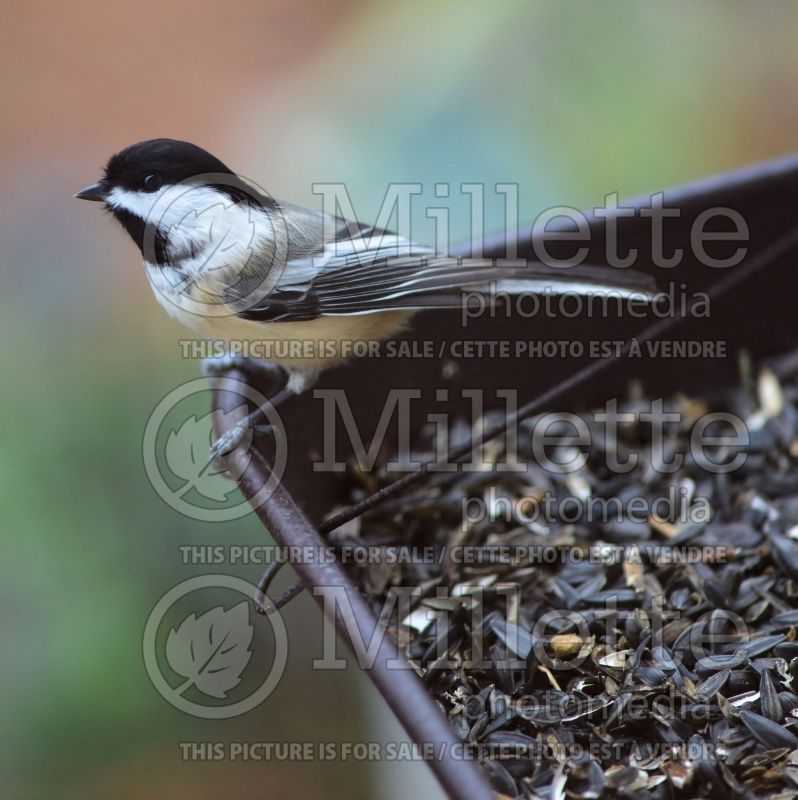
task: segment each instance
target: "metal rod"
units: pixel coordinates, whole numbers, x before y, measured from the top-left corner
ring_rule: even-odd
[[[456,800],[495,800],[495,795],[475,761],[456,757],[463,752],[463,746],[444,716],[430,698],[423,684],[396,645],[384,632],[355,585],[338,562],[319,557],[308,560],[292,561],[292,566],[307,586],[315,588],[312,594],[361,663],[369,662],[365,670],[413,741],[421,746],[433,746],[435,755],[428,763],[448,796]],[[256,514],[279,545],[297,547],[299,552],[326,552],[328,545],[297,506],[285,488],[278,482],[274,491],[267,501],[254,508]],[[241,490],[248,499],[254,498],[270,476],[270,468],[253,447],[249,454],[241,449],[230,455]],[[226,390],[223,378],[214,390],[214,407],[229,411],[240,404],[240,398]],[[346,620],[338,603],[332,616],[323,595],[330,590],[346,595],[347,611],[351,610],[351,620]],[[375,654],[366,654],[364,647],[376,636],[379,643]],[[352,638],[346,622],[355,622],[359,636]],[[243,374],[231,372],[229,378],[245,380]]]

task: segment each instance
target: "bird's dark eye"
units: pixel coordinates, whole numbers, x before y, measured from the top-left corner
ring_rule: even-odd
[[[147,174],[142,180],[141,184],[144,191],[149,193],[157,191],[161,187],[162,183],[160,176],[156,174]]]

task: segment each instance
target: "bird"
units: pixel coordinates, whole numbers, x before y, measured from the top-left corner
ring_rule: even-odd
[[[534,261],[508,266],[486,259],[457,259],[394,232],[343,217],[328,209],[316,210],[277,200],[204,149],[187,141],[159,138],[132,144],[109,158],[100,180],[74,194],[77,199],[100,202],[129,234],[141,252],[147,277],[158,301],[170,315],[201,336],[216,340],[268,344],[272,361],[284,370],[284,385],[272,401],[306,391],[322,371],[351,357],[351,342],[380,342],[411,328],[414,314],[425,309],[461,308],[465,292],[613,294],[648,303],[656,290],[650,277],[634,271],[581,265],[566,269]],[[263,408],[215,441],[211,455],[224,457],[242,443],[256,420],[264,420]],[[236,361],[223,359],[210,373]]]

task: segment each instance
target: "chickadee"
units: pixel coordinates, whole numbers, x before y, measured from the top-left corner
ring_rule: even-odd
[[[415,312],[426,308],[461,308],[465,291],[606,294],[641,300],[649,300],[654,287],[647,275],[609,268],[581,266],[564,269],[533,262],[507,267],[486,259],[452,259],[394,233],[273,199],[267,193],[236,175],[222,162],[195,144],[169,139],[155,139],[134,144],[110,158],[100,181],[76,193],[76,198],[103,202],[139,247],[155,297],[171,315],[202,336],[230,341],[278,344],[273,360],[287,371],[286,392],[298,393],[310,386],[320,371],[346,359],[352,342],[383,340],[405,329]],[[242,439],[241,431],[216,447],[217,453],[230,452]]]

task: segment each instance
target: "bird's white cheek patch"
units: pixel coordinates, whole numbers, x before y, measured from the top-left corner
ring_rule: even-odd
[[[263,227],[263,220],[248,208],[237,206],[227,195],[211,187],[188,184],[180,184],[166,187],[157,192],[151,193],[115,188],[110,192],[106,202],[110,208],[127,211],[141,219],[152,235],[157,231],[166,239],[175,257],[182,258],[188,253],[195,253],[212,244],[222,245],[224,250],[236,247],[244,250],[253,244],[255,227]]]
[[[233,205],[231,199],[226,195],[211,187],[188,184],[178,184],[171,186],[167,186],[156,192],[145,192],[114,187],[106,199],[106,204],[112,208],[124,210],[135,215],[147,223],[163,229],[176,226],[207,226],[211,218],[220,211]]]
[[[157,199],[157,193],[148,193],[123,189],[115,186],[106,198],[106,204],[113,209],[120,209],[128,212],[146,221],[148,219]]]

